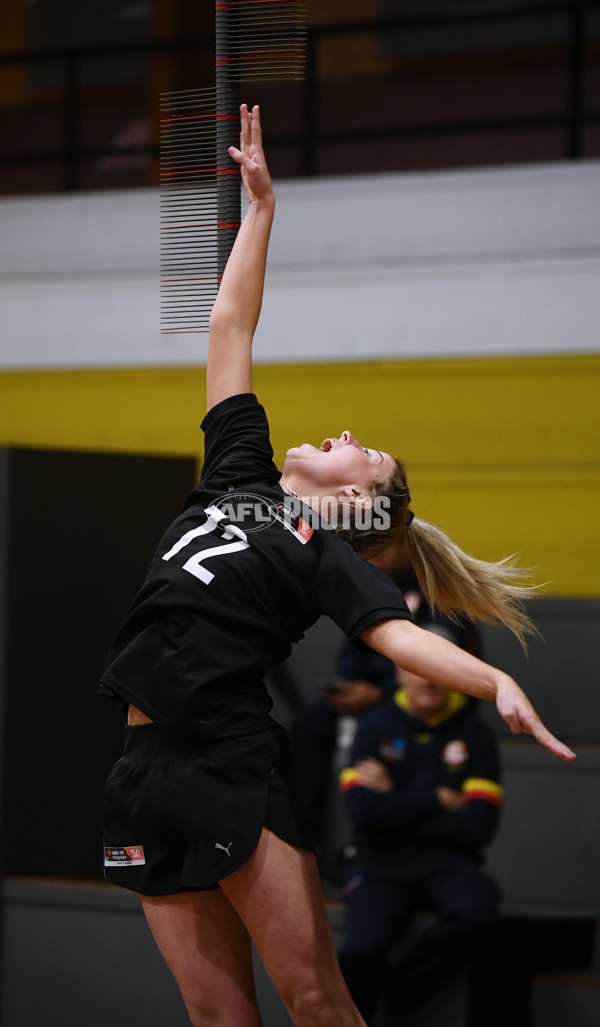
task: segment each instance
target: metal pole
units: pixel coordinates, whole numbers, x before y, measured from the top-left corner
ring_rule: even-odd
[[[78,190],[79,185],[79,118],[80,96],[80,60],[76,54],[70,54],[65,58],[64,71],[64,119],[63,123],[64,139],[63,152],[64,156],[63,190],[68,191]]]
[[[306,40],[306,63],[302,118],[303,122],[302,139],[302,175],[307,176],[314,176],[317,172],[318,120],[316,67],[317,61],[317,55],[316,50],[318,37],[309,29]]]
[[[567,157],[571,159],[579,159],[583,156],[585,123],[585,97],[584,93],[585,79],[585,8],[577,3],[570,13],[570,49],[568,73],[567,102],[568,127],[567,132]]]
[[[239,146],[240,65],[232,59],[237,56],[240,43],[240,15],[238,9],[227,6],[217,7],[216,14],[216,158],[215,165],[218,169],[216,183],[216,213],[219,226],[238,225],[241,220],[241,203],[240,176],[229,172],[239,170],[239,166],[228,154],[229,145]],[[237,234],[237,228],[217,227],[217,275],[220,280]]]

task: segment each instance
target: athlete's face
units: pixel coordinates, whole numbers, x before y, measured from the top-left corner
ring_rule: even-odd
[[[351,487],[355,492],[366,494],[373,483],[384,483],[390,480],[396,470],[396,463],[390,455],[382,451],[364,446],[356,440],[350,431],[343,431],[339,437],[327,437],[318,448],[306,443],[288,450],[284,464],[284,479],[288,474],[299,475],[305,480],[312,483],[320,490],[329,488],[334,495],[342,489]]]
[[[448,690],[423,678],[402,669],[398,673],[399,680],[407,695],[410,712],[421,719],[427,720],[442,713],[448,704],[449,696]]]

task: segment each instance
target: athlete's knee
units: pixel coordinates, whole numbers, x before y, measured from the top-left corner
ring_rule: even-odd
[[[297,989],[290,997],[289,1006],[293,1021],[296,1027],[343,1027],[344,1021],[343,1016],[326,990],[318,986]]]

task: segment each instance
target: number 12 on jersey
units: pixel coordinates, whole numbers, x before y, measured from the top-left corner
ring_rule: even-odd
[[[228,553],[238,552],[250,547],[246,535],[242,530],[231,524],[222,525],[223,531],[222,544],[194,553],[183,565],[183,569],[189,572],[205,584],[209,584],[216,576],[208,570],[203,565],[208,559]],[[225,518],[225,514],[214,506],[210,506],[204,511],[207,516],[206,522],[197,528],[187,531],[161,559],[167,561],[196,538],[200,538],[215,530]],[[237,541],[229,542],[236,535]]]

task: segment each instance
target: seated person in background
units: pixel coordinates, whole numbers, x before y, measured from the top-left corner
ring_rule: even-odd
[[[324,695],[300,712],[291,725],[290,733],[300,788],[317,849],[323,842],[331,762],[338,743],[338,719],[340,715],[360,717],[367,711],[393,695],[397,685],[394,666],[391,661],[362,644],[346,640],[340,651],[334,677],[328,682]],[[393,545],[372,560],[398,584],[417,625],[424,627],[433,622],[433,616],[424,598],[404,545]],[[452,641],[478,656],[477,628],[470,622],[453,627]],[[444,617],[435,622],[451,626]]]
[[[399,1012],[411,1007],[467,959],[473,946],[494,920],[500,893],[482,868],[481,848],[491,841],[497,825],[503,794],[499,779],[499,757],[492,731],[473,713],[474,702],[460,693],[446,691],[411,673],[398,671],[400,686],[393,698],[361,718],[352,750],[352,766],[342,772],[340,782],[354,827],[355,854],[349,871],[346,892],[348,915],[346,939],[339,961],[355,1003],[368,1024],[378,1002],[384,980],[387,998]],[[430,909],[439,919],[420,936],[414,947],[386,974],[391,949],[414,909]],[[447,629],[433,624],[429,630],[446,633]]]

